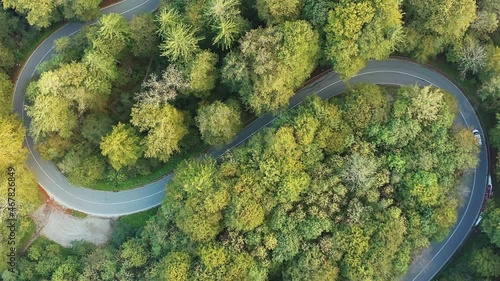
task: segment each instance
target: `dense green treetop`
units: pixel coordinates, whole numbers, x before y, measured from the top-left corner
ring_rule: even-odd
[[[440,19],[453,23],[457,18],[435,5],[428,5],[432,10],[418,3],[387,0],[375,1],[342,1],[338,2],[301,0],[252,2],[235,0],[190,0],[163,2],[156,14],[144,14],[134,17],[130,23],[116,13],[102,16],[96,24],[69,38],[64,36],[55,43],[56,56],[41,65],[39,79],[30,86],[27,93],[29,98],[28,113],[33,120],[30,130],[43,157],[60,163],[70,151],[70,147],[83,137],[93,162],[102,164],[101,138],[111,132],[111,126],[118,123],[129,124],[133,108],[141,108],[143,104],[155,104],[159,108],[172,108],[180,112],[189,125],[183,125],[180,133],[167,142],[166,151],[142,155],[165,161],[178,152],[183,152],[201,141],[192,120],[203,105],[210,104],[217,100],[225,101],[237,92],[244,107],[241,115],[275,113],[287,106],[290,97],[310,76],[320,61],[322,66],[330,65],[345,79],[355,75],[367,60],[386,58],[400,42],[418,42],[410,35],[423,17],[429,15],[438,23],[443,24]],[[497,103],[500,90],[496,60],[497,49],[493,44],[485,45],[485,37],[492,28],[494,20],[486,20],[487,24],[475,21],[478,25],[467,30],[468,23],[442,36],[443,29],[427,30],[422,34],[441,38],[451,37],[448,59],[458,64],[464,76],[478,73],[481,81],[480,97],[493,107]],[[357,105],[347,110],[362,117],[357,124],[341,126],[320,141],[328,151],[345,152],[353,140],[338,137],[369,125],[370,118],[384,118],[387,100],[377,93],[366,101],[356,98]],[[400,120],[392,122],[377,141],[391,145],[420,133],[422,129],[415,120]],[[438,103],[429,102],[434,95],[422,92],[423,98],[411,101],[419,120],[446,122],[450,119],[438,120]],[[159,150],[166,136],[155,130],[141,128],[136,125],[140,130],[138,138]],[[122,173],[135,176],[137,171],[150,172],[149,162],[142,157]],[[478,1],[478,12],[487,13],[486,19],[498,14],[494,0]],[[2,28],[0,34],[1,43],[8,51],[14,46],[8,39],[12,34]],[[448,1],[451,10],[456,10],[468,16],[468,11],[460,8],[462,1]],[[12,65],[13,52],[2,52],[0,46],[0,56],[5,57],[6,68]],[[4,15],[0,19],[7,26],[16,28],[15,18]],[[303,118],[303,126],[319,127],[311,118]],[[224,142],[234,135],[236,126],[229,126]],[[67,160],[66,168],[78,169],[77,163],[84,162]],[[146,116],[162,121],[161,110],[155,110],[155,114]],[[79,1],[70,1],[76,10],[83,11]],[[405,32],[402,32],[402,8],[405,13]],[[205,128],[205,142],[221,143],[207,140],[207,132],[218,130]],[[372,104],[373,112],[363,109],[365,103]],[[311,134],[304,132],[304,142],[310,141]],[[94,178],[100,178],[103,169],[99,168]],[[110,165],[105,165],[104,174],[112,170]],[[381,128],[371,128],[371,133],[377,134]],[[469,165],[473,161],[466,159],[460,165]],[[183,138],[189,132],[194,133],[193,137]],[[428,48],[433,44],[417,44]],[[59,102],[61,106],[52,105],[53,101]],[[408,53],[414,50],[399,49]],[[399,132],[390,135],[391,129]]]
[[[396,46],[402,39],[402,14],[400,10],[398,1],[390,0],[382,1],[364,1],[356,2],[342,1],[333,5],[333,9],[328,12],[328,21],[325,27],[326,39],[326,47],[325,54],[326,58],[332,62],[334,70],[344,79],[351,77],[364,67],[368,59],[380,59],[387,58],[394,50]]]
[[[157,52],[158,48],[158,39],[156,35],[156,26],[154,20],[154,15],[150,13],[145,13],[133,17],[130,23],[130,35],[132,43],[132,52],[135,56],[142,57],[148,57]]]
[[[314,27],[318,29],[322,29],[325,25],[327,21],[329,8],[331,3],[327,0],[304,0],[304,6],[302,12],[301,17],[309,21]]]
[[[209,1],[205,1],[204,12],[205,21],[209,23],[211,32],[215,35],[212,40],[213,44],[220,46],[222,50],[226,50],[230,48],[244,32],[249,24],[241,15],[241,8],[240,10],[241,0],[211,0]]]
[[[157,21],[160,27],[159,31],[163,39],[162,43],[160,45],[161,55],[166,57],[174,62],[179,61],[184,62],[190,60],[193,55],[199,50],[198,43],[202,38],[196,35],[196,31],[193,26],[185,21],[176,9],[164,7],[157,15]]]
[[[268,25],[278,24],[287,21],[292,21],[297,19],[300,13],[303,4],[303,0],[289,0],[285,1],[275,0],[256,0],[256,6],[258,14],[261,19],[266,21]]]
[[[277,126],[256,135],[243,147],[232,152],[218,165],[211,159],[186,161],[177,171],[172,183],[167,186],[167,197],[158,221],[167,220],[170,235],[154,238],[154,234],[146,234],[151,245],[166,245],[166,258],[172,255],[183,256],[178,265],[184,269],[181,280],[202,278],[215,279],[231,271],[236,265],[230,261],[232,255],[248,255],[248,266],[240,271],[244,279],[277,277],[294,280],[337,276],[353,280],[372,279],[386,280],[395,278],[405,272],[412,252],[427,246],[430,240],[444,238],[456,219],[458,174],[476,166],[479,148],[468,130],[457,131],[453,128],[454,106],[445,93],[431,88],[406,87],[390,92],[377,86],[364,85],[350,90],[343,97],[327,102],[313,97],[301,106],[281,118]],[[399,124],[421,127],[417,132],[391,141],[392,125]],[[323,139],[329,139],[343,129],[339,142],[350,149],[340,153],[329,149]],[[436,109],[426,115],[408,109],[425,105],[419,95],[427,96]],[[172,265],[159,262],[153,271],[174,273]],[[378,110],[370,110],[378,98],[388,104]],[[465,165],[458,164],[469,158],[476,160]],[[359,108],[359,115],[349,112],[354,108]],[[433,122],[434,118],[445,119],[447,122]],[[465,138],[468,142],[456,142],[456,138]],[[370,100],[363,105],[358,102],[366,99]],[[169,239],[167,244],[157,239]],[[185,250],[195,246],[195,251]],[[205,262],[208,252],[211,258]]]
[[[128,127],[124,124],[118,123],[113,129],[110,134],[102,138],[100,145],[101,150],[103,155],[108,157],[109,160],[114,169],[119,170],[124,166],[130,166],[135,164],[137,160],[141,157],[143,150],[140,144],[140,140],[133,128]]]
[[[486,48],[487,52],[486,65],[482,69],[479,76],[480,80],[482,83],[479,90],[479,96],[483,102],[482,106],[497,113],[500,106],[500,46],[490,45]]]
[[[0,271],[3,271],[8,265],[9,258],[7,254],[12,246],[19,251],[22,249],[20,243],[21,239],[30,234],[30,228],[33,223],[28,215],[36,209],[41,202],[37,195],[37,182],[25,164],[28,154],[28,150],[24,145],[26,129],[18,116],[10,112],[11,110],[13,85],[5,74],[0,73],[0,102],[4,105],[0,110],[0,171],[0,188],[6,192],[0,192],[0,226],[4,229],[9,229],[9,225],[8,218],[12,219],[10,207],[12,207],[12,199],[15,199],[15,206],[16,244],[12,245],[7,234],[0,238],[0,251],[5,254],[0,257]]]
[[[406,30],[406,40],[402,42],[401,49],[412,54],[417,60],[424,61],[435,56],[444,50],[447,45],[457,43],[463,36],[467,29],[476,18],[476,1],[472,0],[441,0],[437,1],[431,0],[406,0],[402,2],[405,13]]]
[[[10,113],[8,108],[9,108],[12,103],[13,99],[12,93],[13,93],[14,88],[12,83],[9,78],[6,74],[0,72],[0,104],[4,105],[5,109],[0,110],[0,116],[5,116],[9,114]]]
[[[217,101],[212,104],[200,107],[198,114],[195,119],[196,122],[201,134],[202,139],[208,144],[214,146],[219,146],[230,143],[242,127],[242,123],[240,113],[240,109],[237,105],[227,104]]]
[[[19,52],[19,46],[26,42],[23,40],[15,40],[20,37],[24,40],[28,32],[23,25],[23,21],[19,18],[13,15],[7,11],[0,9],[0,70],[7,72],[12,68],[17,60],[16,53]],[[29,26],[28,23],[24,25]]]
[[[130,28],[129,24],[121,15],[112,13],[111,14],[103,15],[99,20],[98,24],[98,28],[96,36],[93,40],[93,48],[102,53],[112,57],[116,57],[127,45],[130,39]]]
[[[297,108],[282,114],[273,126],[253,136],[247,144],[230,152],[218,162],[211,158],[195,159],[183,162],[178,168],[172,182],[168,184],[166,199],[158,215],[148,223],[140,235],[127,239],[119,248],[101,247],[83,254],[80,266],[56,253],[50,265],[37,258],[35,252],[29,254],[29,260],[23,260],[21,268],[35,268],[26,271],[21,279],[54,278],[65,272],[79,276],[83,280],[124,278],[158,280],[257,280],[275,279],[298,280],[342,280],[392,280],[405,273],[414,253],[429,245],[430,241],[444,238],[456,220],[461,175],[476,166],[479,147],[469,130],[454,127],[453,122],[457,109],[456,102],[450,94],[431,87],[384,88],[374,85],[361,85],[350,89],[342,96],[325,101],[313,96]],[[147,156],[164,161],[177,149],[179,141],[187,131],[183,113],[168,103],[139,103],[132,110],[132,124],[147,134],[143,142]],[[89,146],[84,144],[70,149],[59,165],[76,183],[99,177],[102,157],[82,157]],[[109,151],[108,157],[112,163],[135,159],[134,153],[138,141],[131,129],[120,123],[103,140],[104,151]],[[225,104],[217,102],[199,109],[217,113]],[[83,168],[75,170],[70,167],[78,164]],[[58,251],[48,247],[45,251]]]
[[[484,248],[474,252],[474,253],[471,259],[471,267],[481,276],[490,280],[494,280],[493,278],[500,276],[500,255],[494,253],[493,249],[489,248]]]
[[[0,116],[0,124],[2,129],[0,133],[0,144],[3,148],[0,152],[0,168],[3,170],[7,169],[9,166],[25,162],[27,158],[27,149],[23,146],[24,136],[25,138],[24,128],[21,121],[13,115],[8,115],[6,116]]]
[[[57,163],[57,167],[68,176],[69,181],[79,186],[87,186],[105,177],[106,175],[106,161],[104,157],[94,152],[94,148],[90,143],[82,142],[72,146],[64,155],[60,162]]]
[[[409,18],[424,24],[418,28],[415,21],[415,27],[425,31],[432,32],[438,35],[447,37],[444,40],[448,40],[460,38],[475,18],[475,13],[476,1],[464,0],[450,0],[430,1],[426,0],[422,1],[406,0],[404,3]]]
[[[72,102],[68,99],[61,96],[45,95],[39,95],[34,100],[34,105],[27,107],[27,114],[31,119],[30,133],[36,142],[41,138],[45,137],[47,133],[54,132],[60,134],[61,137],[68,138],[72,136],[77,123],[77,115],[71,110]]]
[[[294,21],[271,27],[255,29],[247,33],[241,41],[239,51],[229,54],[225,59],[225,63],[222,73],[223,80],[234,90],[239,92],[245,104],[251,108],[256,114],[260,115],[269,111],[275,111],[286,105],[296,89],[302,85],[316,65],[319,50],[317,34],[306,21]]]
[[[144,230],[122,235],[116,247],[99,247],[93,250],[76,247],[69,253],[44,241],[36,243],[20,263],[21,280],[70,279],[91,280],[275,280],[392,280],[405,273],[413,254],[435,240],[444,238],[456,220],[461,174],[476,166],[479,148],[469,129],[452,125],[459,106],[450,94],[431,87],[404,87],[396,90],[363,84],[328,102],[312,97],[300,107],[281,116],[273,127],[253,137],[246,145],[233,151],[217,162],[210,158],[183,162],[168,188],[166,201],[159,214]],[[63,37],[55,42],[55,56],[39,67],[40,74],[27,90],[27,111],[32,120],[30,131],[43,158],[52,160],[73,184],[87,186],[104,179],[115,184],[125,178],[147,173],[176,154],[202,142],[217,146],[231,141],[241,127],[241,116],[279,112],[319,65],[332,67],[344,80],[355,75],[369,60],[386,58],[395,50],[424,61],[446,51],[446,59],[455,64],[464,79],[477,78],[480,99],[492,112],[500,107],[500,50],[493,34],[498,28],[500,8],[499,0],[385,0],[339,1],[317,0],[163,0],[157,13],[137,15],[129,24],[122,16],[110,13],[72,37]],[[0,11],[0,70],[9,71],[22,59],[22,50],[36,41],[25,20],[39,29],[64,19],[90,20],[97,17],[99,0],[44,1],[4,0],[3,6],[14,10]],[[25,130],[9,110],[0,110],[0,145],[0,167],[15,166],[18,171],[18,203],[26,213],[39,203],[34,195],[36,183],[23,164],[27,151],[22,145]],[[498,255],[484,248],[473,255],[469,264],[480,278],[498,277]],[[492,209],[485,214],[483,229],[495,244],[496,210]],[[12,83],[0,72],[0,102],[11,104]],[[21,235],[30,225],[25,212],[18,223]],[[492,143],[499,144],[497,128],[491,134]],[[242,98],[233,103],[235,92]],[[244,104],[242,111],[233,104]]]
[[[500,247],[500,228],[499,230],[500,222],[500,208],[494,208],[496,207],[492,204],[485,214],[484,221],[481,226],[482,230],[487,234],[492,244],[497,245],[495,246]],[[500,275],[500,273],[497,274]]]
[[[207,51],[202,51],[196,55],[193,61],[189,66],[189,83],[190,85],[189,92],[198,97],[206,97],[210,96],[212,90],[215,88],[218,76],[218,70],[215,65],[218,63],[218,59],[217,55],[211,52]]]
[[[38,28],[48,27],[52,22],[61,18],[78,20],[87,21],[97,18],[99,15],[99,7],[98,7],[102,0],[71,0],[67,1],[47,0],[40,1],[22,0],[7,0],[3,2],[3,8],[12,8],[22,14],[27,14],[28,23]]]
[[[187,133],[186,123],[184,114],[169,104],[164,105],[148,104],[140,104],[132,109],[132,116],[131,123],[142,132],[147,132],[147,136],[142,140],[142,144],[145,145],[145,156],[149,158],[156,158],[162,161],[168,160],[173,153],[179,150],[179,143]]]

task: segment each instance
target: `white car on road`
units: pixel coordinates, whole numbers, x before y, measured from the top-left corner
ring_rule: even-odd
[[[482,141],[479,131],[476,129],[475,128],[472,132],[474,136],[477,140],[477,141],[480,146],[482,145]]]

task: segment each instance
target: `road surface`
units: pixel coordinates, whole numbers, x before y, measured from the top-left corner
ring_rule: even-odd
[[[71,185],[52,163],[41,159],[40,155],[34,150],[33,140],[27,135],[26,144],[30,152],[27,165],[36,176],[40,184],[54,200],[63,206],[96,216],[114,217],[143,211],[161,204],[165,194],[165,184],[172,179],[171,175],[142,187],[131,190],[116,192],[97,191]],[[464,204],[459,211],[458,222],[452,229],[448,238],[440,243],[433,243],[426,253],[425,257],[413,262],[404,280],[430,280],[445,264],[466,238],[480,211],[485,192],[488,169],[488,157],[485,142],[480,153],[480,163],[467,184],[471,192],[464,198]],[[391,59],[382,61],[372,61],[347,83],[352,85],[359,83],[369,83],[403,85],[417,84],[422,85],[432,84],[454,94],[459,102],[460,112],[459,121],[469,127],[478,129],[483,137],[484,133],[473,108],[459,88],[441,74],[423,66],[404,60]],[[35,75],[37,65],[50,58],[53,52],[53,41],[63,36],[70,36],[89,24],[70,23],[55,32],[42,43],[32,54],[24,66],[15,85],[14,101],[14,109],[23,119],[24,125],[28,127],[30,121],[24,109],[24,92],[33,75]],[[296,93],[290,100],[290,107],[298,106],[309,94],[316,93],[323,98],[329,98],[343,92],[346,88],[346,84],[340,80],[335,73],[329,73]],[[119,13],[129,20],[137,13],[153,11],[158,5],[159,0],[127,0],[102,10],[102,13]],[[265,115],[250,124],[242,130],[233,143],[221,149],[212,150],[208,153],[215,157],[240,144],[257,132],[272,123],[274,116]]]

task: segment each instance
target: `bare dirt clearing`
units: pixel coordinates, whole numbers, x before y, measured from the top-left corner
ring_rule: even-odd
[[[71,246],[71,241],[83,240],[98,245],[104,244],[111,239],[114,223],[116,219],[112,218],[104,218],[89,216],[82,218],[78,218],[70,215],[69,211],[49,200],[49,201],[36,210],[31,216],[36,223],[37,229],[35,236],[42,235],[59,244],[66,247]]]

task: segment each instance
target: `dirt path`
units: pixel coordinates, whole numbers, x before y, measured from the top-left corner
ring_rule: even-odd
[[[83,240],[98,245],[108,242],[111,238],[115,219],[103,218],[88,216],[85,218],[79,218],[71,216],[67,210],[49,200],[33,213],[32,217],[36,223],[37,229],[33,239],[38,235],[42,235],[59,244],[66,247],[71,246],[71,241]]]

